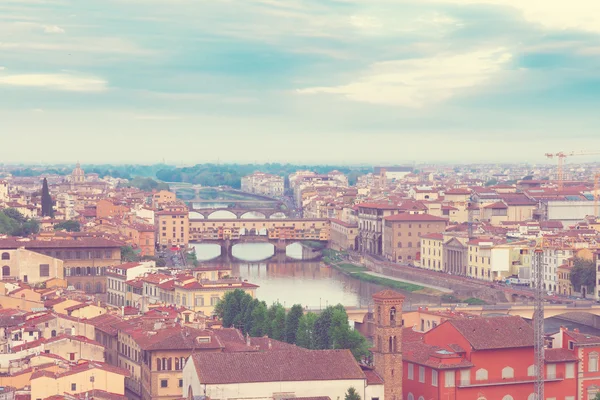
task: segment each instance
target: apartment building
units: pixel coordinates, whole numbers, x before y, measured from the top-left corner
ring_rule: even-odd
[[[184,207],[173,207],[162,210],[155,213],[156,226],[157,230],[157,241],[162,247],[179,246],[187,246],[189,242],[189,211]]]
[[[252,174],[241,178],[241,190],[247,192],[270,197],[281,197],[284,193],[284,177],[260,172],[256,172]]]
[[[421,259],[421,236],[433,233],[440,233],[444,232],[448,223],[447,219],[426,214],[413,214],[401,213],[384,217],[383,240],[383,254],[389,261],[398,262],[414,263]]]

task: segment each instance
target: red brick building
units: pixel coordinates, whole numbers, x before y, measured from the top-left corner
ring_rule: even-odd
[[[413,332],[411,328],[406,328],[403,346],[403,392],[405,400],[533,400],[535,373],[533,339],[533,328],[520,317],[507,317],[485,318],[474,317],[447,320],[438,326],[423,334]],[[562,348],[546,349],[545,387],[546,399],[574,400],[582,398],[577,396],[577,374],[578,358],[573,351]]]

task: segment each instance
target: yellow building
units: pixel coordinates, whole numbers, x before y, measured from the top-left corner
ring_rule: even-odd
[[[356,239],[358,235],[358,224],[350,224],[337,219],[331,219],[330,224],[330,248],[341,251],[348,250],[355,250],[357,247]]]
[[[168,203],[172,203],[176,201],[176,194],[172,192],[166,190],[162,190],[152,194],[152,204],[153,208],[157,209],[161,207],[163,205]]]
[[[101,390],[119,395],[125,395],[124,378],[129,375],[128,371],[100,362],[83,362],[66,370],[62,370],[58,372],[42,371],[37,371],[32,374],[31,379],[31,400],[42,400],[52,396],[62,396],[66,394],[71,395],[96,390]]]
[[[421,268],[432,270],[441,271],[443,268],[443,256],[444,252],[443,245],[444,241],[443,234],[439,233],[433,233],[421,236]]]
[[[171,209],[166,209],[155,213],[155,217],[157,229],[157,240],[160,245],[164,247],[168,247],[176,245],[187,246],[189,241],[189,213],[187,210],[176,208]]]
[[[570,275],[572,267],[573,266],[568,263],[562,265],[557,268],[558,284],[557,292],[562,295],[566,295],[569,296],[573,295],[574,290],[572,284],[570,280]]]
[[[256,297],[256,290],[259,286],[237,279],[226,279],[215,281],[206,281],[201,283],[193,278],[185,281],[175,280],[173,286],[176,305],[187,308],[195,312],[201,312],[208,316],[214,314],[214,307],[224,296],[228,292],[236,289],[240,289],[254,298]]]
[[[74,318],[83,319],[90,319],[106,313],[108,311],[104,308],[91,304],[79,302],[75,300],[66,300],[62,302],[54,305],[53,308],[55,312],[69,316]]]
[[[7,279],[14,278],[26,283],[33,284],[38,284],[53,278],[63,279],[65,274],[62,260],[56,258],[23,248],[19,248],[14,250],[8,249],[4,250],[0,250],[1,279]]]

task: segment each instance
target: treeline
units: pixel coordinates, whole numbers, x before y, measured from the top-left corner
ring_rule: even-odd
[[[342,305],[330,306],[317,315],[311,312],[305,313],[302,306],[296,304],[287,312],[281,304],[276,303],[268,307],[266,303],[253,298],[241,290],[229,291],[215,308],[216,314],[222,319],[224,327],[234,327],[239,329],[245,334],[256,337],[268,336],[273,339],[286,342],[308,349],[349,349],[357,360],[365,360],[369,355],[369,345],[366,339],[357,331],[350,327],[348,317],[345,309]]]
[[[169,190],[169,185],[164,182],[159,182],[151,178],[137,176],[130,180],[126,186],[131,187],[135,187],[141,190],[146,191],[151,191],[155,189],[158,190]]]
[[[39,232],[39,223],[35,220],[27,218],[15,209],[11,208],[0,210],[0,234],[6,234],[12,236],[27,236],[31,234]]]
[[[171,182],[183,182],[195,184],[200,184],[204,186],[229,186],[235,188],[241,188],[241,177],[257,172],[262,172],[281,176],[287,178],[288,175],[299,170],[310,170],[322,174],[336,170],[347,174],[351,185],[355,183],[358,177],[373,170],[369,167],[356,167],[324,165],[302,165],[271,163],[265,164],[199,164],[192,167],[174,168],[165,168],[160,170],[156,173],[156,177],[162,181]]]
[[[155,178],[158,171],[167,168],[174,168],[165,164],[141,165],[134,164],[122,165],[102,164],[104,165],[91,165],[81,165],[86,173],[97,173],[101,178],[108,176],[116,178],[128,179],[132,179],[137,176]],[[35,166],[11,169],[7,169],[13,176],[20,177],[31,177],[49,175],[68,175],[72,173],[74,166],[57,165],[55,166]]]

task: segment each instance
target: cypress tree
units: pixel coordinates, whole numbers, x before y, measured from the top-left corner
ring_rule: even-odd
[[[47,180],[48,179],[44,178],[43,183],[41,199],[42,211],[42,217],[50,216],[48,217],[54,217],[53,203],[49,190]]]

